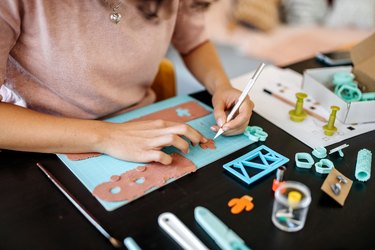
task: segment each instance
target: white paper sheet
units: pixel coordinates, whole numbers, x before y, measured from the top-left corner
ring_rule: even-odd
[[[312,148],[321,147],[325,147],[340,142],[344,140],[370,131],[375,130],[375,123],[352,125],[347,125],[342,123],[336,119],[335,126],[339,130],[332,136],[325,136],[322,126],[326,123],[308,115],[305,120],[301,122],[295,122],[290,120],[288,112],[294,108],[294,107],[264,92],[264,88],[291,101],[295,104],[296,100],[295,93],[300,92],[305,92],[301,90],[302,79],[302,75],[290,69],[282,69],[269,64],[263,71],[249,94],[255,105],[254,111],[266,119],[282,129],[294,137]],[[308,108],[317,114],[324,117],[328,120],[330,114],[330,110],[326,110],[317,103],[309,95],[304,102],[304,108]],[[247,82],[253,74],[252,72],[231,80],[233,86],[238,89],[242,90],[245,86]]]

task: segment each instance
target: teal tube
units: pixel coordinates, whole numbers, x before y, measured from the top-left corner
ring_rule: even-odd
[[[366,149],[362,149],[358,152],[357,159],[355,172],[355,176],[357,180],[364,182],[368,180],[370,180],[369,179],[371,175],[371,168],[372,154],[370,150]]]

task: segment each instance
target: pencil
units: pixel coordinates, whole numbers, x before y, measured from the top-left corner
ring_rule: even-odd
[[[268,94],[285,103],[290,105],[291,106],[295,106],[295,102],[293,102],[289,100],[282,96],[272,92],[270,90],[264,89],[262,90],[267,94]],[[304,111],[310,115],[311,116],[323,122],[327,122],[327,119],[315,113],[308,109],[304,108]]]
[[[99,223],[98,220],[85,209],[72,194],[70,194],[68,190],[59,182],[57,178],[53,176],[50,172],[39,163],[36,164],[40,169],[52,182],[68,199],[84,216],[102,235],[106,237],[115,248],[119,248],[122,247],[122,243],[118,240],[110,235],[109,234]]]

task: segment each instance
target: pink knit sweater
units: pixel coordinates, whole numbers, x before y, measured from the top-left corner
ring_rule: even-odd
[[[119,11],[123,17],[119,24],[114,24],[108,19],[112,9],[101,0],[1,0],[0,9],[0,85],[4,84],[25,100],[28,108],[47,113],[72,117],[92,119],[142,106],[155,101],[150,86],[157,72],[159,63],[165,54],[171,41],[180,53],[188,52],[206,40],[203,13],[191,10],[190,5],[191,0],[171,0],[172,15],[167,18],[154,21],[147,21],[132,2],[124,0]]]

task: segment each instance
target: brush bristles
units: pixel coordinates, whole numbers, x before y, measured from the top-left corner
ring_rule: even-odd
[[[115,248],[119,248],[122,247],[122,243],[120,241],[113,237],[110,237],[109,240],[111,243]]]

